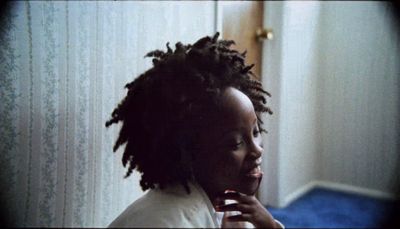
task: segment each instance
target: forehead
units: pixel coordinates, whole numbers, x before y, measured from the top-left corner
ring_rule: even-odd
[[[237,89],[232,87],[229,87],[223,91],[220,100],[220,107],[214,127],[220,129],[226,130],[226,128],[232,129],[236,129],[245,128],[253,125],[257,118],[255,114],[253,105],[251,101],[244,93]]]
[[[237,114],[239,116],[243,116],[250,115],[254,112],[254,108],[250,99],[244,93],[237,89],[232,87],[229,87],[223,91],[221,98],[221,104],[222,112],[231,113]],[[237,115],[233,115],[231,116],[235,116]]]

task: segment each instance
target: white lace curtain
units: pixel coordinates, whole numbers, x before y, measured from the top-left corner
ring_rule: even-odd
[[[126,206],[141,195],[137,174],[128,179],[123,179],[125,171],[120,162],[121,150],[114,155],[111,150],[119,127],[105,129],[104,125],[113,109],[125,94],[124,85],[152,65],[151,60],[142,58],[149,50],[164,49],[166,41],[190,43],[205,35],[214,35],[214,2],[145,2],[49,1],[18,1],[11,4],[12,8],[2,15],[0,31],[0,133],[2,206],[9,214],[9,219],[14,219],[15,226],[64,227],[107,226]]]

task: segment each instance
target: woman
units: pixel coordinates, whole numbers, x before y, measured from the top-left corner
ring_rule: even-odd
[[[245,53],[241,54],[229,48],[235,42],[218,39],[218,33],[213,37],[204,37],[192,45],[183,45],[177,42],[175,52],[167,45],[167,52],[156,50],[145,55],[153,58],[154,66],[126,86],[128,94],[112,113],[112,118],[105,125],[122,122],[122,126],[114,148],[115,152],[122,144],[126,144],[122,159],[123,166],[128,166],[127,178],[135,168],[142,174],[140,184],[143,190],[151,189],[144,196],[133,203],[118,217],[111,223],[110,227],[257,227],[271,228],[284,226],[277,222],[254,196],[259,186],[263,174],[260,168],[262,152],[261,126],[262,122],[257,114],[264,112],[273,113],[264,105],[266,101],[264,95],[269,95],[262,87],[261,83],[254,79],[251,67],[244,64]]]

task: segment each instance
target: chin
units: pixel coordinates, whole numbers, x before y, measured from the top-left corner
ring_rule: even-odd
[[[259,187],[260,183],[260,178],[256,178],[258,179],[246,179],[240,183],[238,190],[240,192],[247,195],[254,195],[257,191]]]

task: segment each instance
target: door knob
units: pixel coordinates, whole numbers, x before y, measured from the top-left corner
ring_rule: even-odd
[[[256,31],[256,36],[257,40],[261,42],[262,41],[266,39],[267,40],[273,40],[273,30],[270,28],[258,28]]]

